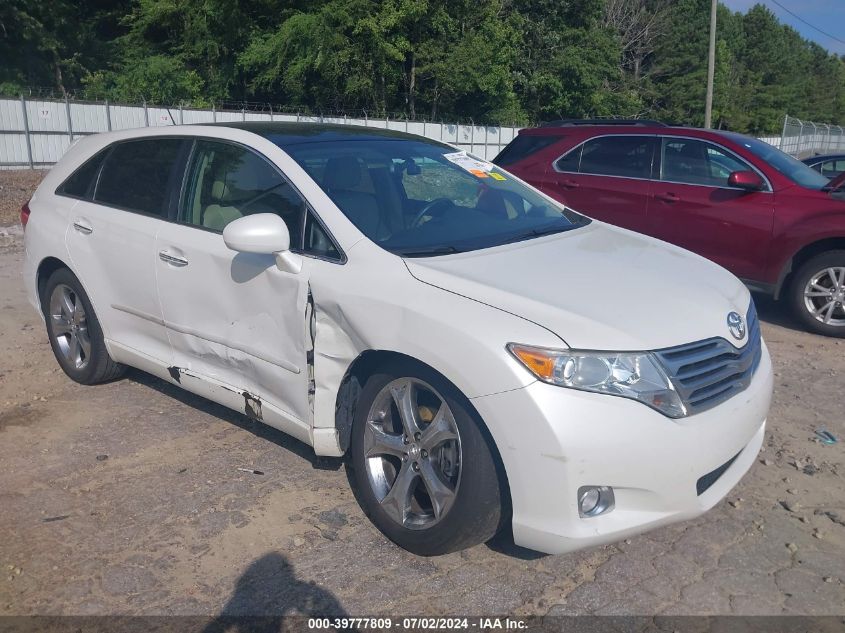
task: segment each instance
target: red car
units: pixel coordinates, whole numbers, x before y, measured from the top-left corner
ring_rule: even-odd
[[[831,181],[806,165],[762,141],[732,132],[666,126],[655,121],[577,121],[558,121],[538,128],[523,130],[493,161],[570,207],[589,216],[676,244],[717,262],[742,279],[752,289],[785,299],[809,331],[845,338],[845,194],[842,190],[845,174]]]

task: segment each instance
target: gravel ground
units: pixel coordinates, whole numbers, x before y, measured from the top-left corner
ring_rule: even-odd
[[[815,440],[814,431],[822,426],[845,439],[843,388],[845,342],[799,332],[776,305],[762,298],[757,301],[776,370],[776,389],[764,450],[755,466],[728,498],[703,517],[613,545],[564,556],[545,556],[514,547],[507,538],[460,553],[427,559],[408,554],[384,539],[367,521],[352,497],[342,460],[315,457],[310,448],[274,430],[136,371],[109,385],[83,387],[69,381],[54,362],[40,319],[26,302],[19,277],[23,252],[19,235],[12,232],[0,244],[0,518],[0,614],[278,614],[282,613],[415,614],[784,614],[845,615],[845,441],[828,447]],[[0,172],[4,214],[26,196],[21,181],[34,176]],[[243,474],[238,467],[261,469],[265,475]]]
[[[0,227],[6,227],[19,222],[20,207],[29,200],[35,188],[44,176],[46,172],[42,170],[0,170]]]

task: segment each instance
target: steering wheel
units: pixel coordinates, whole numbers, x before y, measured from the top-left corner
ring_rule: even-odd
[[[454,207],[452,200],[442,197],[440,198],[436,198],[425,204],[421,210],[416,214],[410,225],[413,228],[420,226],[421,220],[436,208],[447,204]],[[445,205],[444,210],[445,212]]]

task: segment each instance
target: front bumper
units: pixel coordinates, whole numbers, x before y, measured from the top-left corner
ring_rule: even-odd
[[[508,479],[513,509],[513,532],[516,545],[554,554],[617,541],[649,529],[701,515],[723,498],[750,468],[761,447],[773,388],[772,364],[764,343],[762,357],[749,388],[716,407],[688,418],[673,420],[634,400],[577,391],[537,382],[521,389],[475,398],[472,402],[488,426],[500,452]],[[579,486],[612,486],[615,494],[615,509],[601,516],[580,518],[576,496]],[[699,479],[735,458],[728,468],[699,496],[696,486]]]

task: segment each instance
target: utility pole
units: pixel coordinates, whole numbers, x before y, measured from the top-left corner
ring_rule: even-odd
[[[708,129],[712,127],[712,108],[714,84],[715,64],[716,28],[717,8],[718,0],[711,0],[708,65],[705,111],[705,120],[704,127]]]

